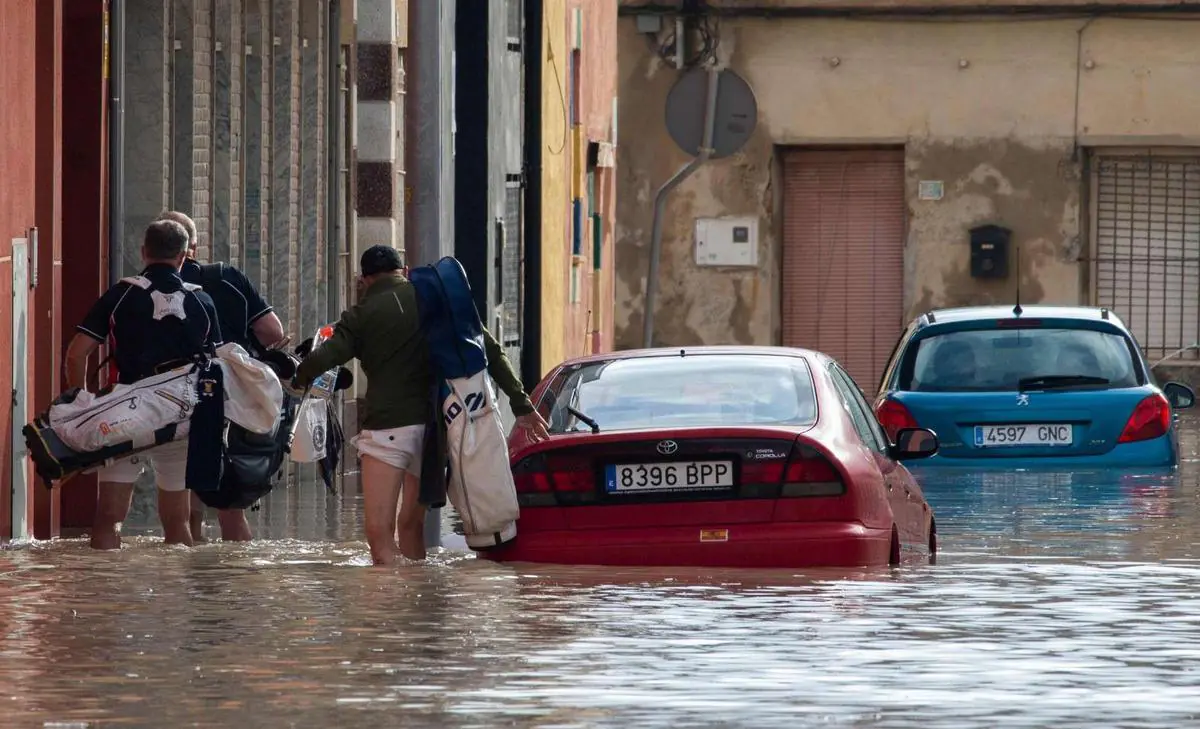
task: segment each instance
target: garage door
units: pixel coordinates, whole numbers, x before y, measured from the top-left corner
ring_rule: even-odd
[[[903,328],[903,248],[906,229],[904,150],[809,151],[793,150],[784,155],[784,236],[782,252],[782,345],[819,350],[838,360],[868,395],[875,393],[885,362]]]
[[[1095,254],[1093,266],[1094,304],[1112,309],[1129,325],[1152,362],[1200,340],[1200,158],[1187,156],[1125,155],[1099,155],[1094,159],[1092,170]],[[1183,354],[1181,358],[1196,359],[1195,349]]]

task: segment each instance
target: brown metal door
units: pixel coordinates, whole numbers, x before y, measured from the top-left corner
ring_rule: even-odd
[[[904,150],[805,151],[793,150],[784,154],[784,231],[782,253],[782,345],[822,351],[838,361],[866,393],[875,391],[887,359],[903,328],[903,248],[906,229]]]

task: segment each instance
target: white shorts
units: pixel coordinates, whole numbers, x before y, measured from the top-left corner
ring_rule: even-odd
[[[360,454],[370,456],[397,469],[419,476],[421,471],[425,429],[425,425],[412,425],[382,430],[363,430],[350,441]]]
[[[147,465],[152,465],[155,473],[155,481],[158,488],[168,492],[185,491],[188,442],[186,437],[181,440],[172,442],[140,453],[101,469],[97,473],[99,483],[108,482],[122,484],[135,483],[142,474]]]

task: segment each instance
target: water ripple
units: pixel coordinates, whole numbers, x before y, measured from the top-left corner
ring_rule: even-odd
[[[1176,473],[929,472],[920,476],[937,514],[942,547],[937,566],[909,565],[896,569],[781,571],[608,569],[497,565],[476,560],[452,538],[424,564],[374,570],[357,532],[357,498],[326,498],[315,483],[274,495],[255,523],[264,538],[245,545],[206,544],[193,549],[165,547],[146,530],[119,553],[98,555],[78,540],[12,545],[0,551],[0,697],[7,727],[74,729],[106,727],[620,727],[797,726],[929,728],[1066,727],[1182,727],[1200,722],[1200,457],[1200,428],[1185,433],[1183,467]]]

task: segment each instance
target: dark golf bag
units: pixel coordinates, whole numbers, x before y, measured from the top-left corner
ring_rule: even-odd
[[[273,431],[265,434],[254,433],[231,421],[227,427],[223,452],[223,468],[219,487],[214,490],[196,490],[196,495],[206,506],[216,509],[257,509],[258,502],[272,491],[278,479],[286,454],[287,442],[296,413],[299,399],[285,391],[280,416]],[[296,360],[283,352],[269,351],[260,358],[285,382],[295,375]]]

